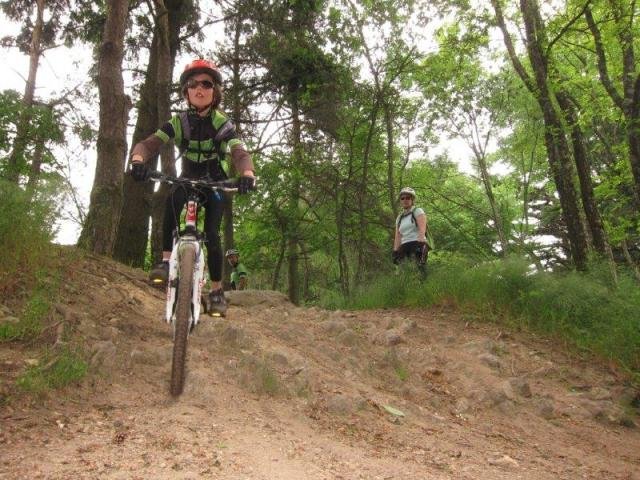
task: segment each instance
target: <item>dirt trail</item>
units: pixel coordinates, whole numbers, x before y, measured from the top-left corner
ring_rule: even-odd
[[[381,479],[640,479],[640,434],[633,402],[637,393],[607,369],[572,359],[544,341],[458,316],[454,308],[336,312],[294,307],[276,292],[252,291],[234,293],[227,319],[204,318],[189,340],[188,374],[184,394],[176,401],[167,394],[172,345],[170,328],[160,320],[164,295],[146,286],[143,273],[100,258],[81,259],[65,288],[65,302],[56,309],[71,324],[91,357],[91,376],[79,386],[68,388],[32,405],[15,401],[0,407],[0,478],[14,479]],[[29,358],[30,351],[14,346],[0,346],[0,377],[6,386]]]

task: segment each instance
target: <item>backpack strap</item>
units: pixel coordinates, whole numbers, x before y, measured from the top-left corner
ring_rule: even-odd
[[[191,134],[191,130],[188,118],[188,111],[182,111],[179,115],[182,133],[181,140],[179,148],[181,156],[187,149],[189,145]]]
[[[213,141],[218,144],[229,140],[235,136],[235,125],[230,120],[226,120],[219,128]]]
[[[212,123],[216,134],[213,140],[214,144],[214,148],[218,157],[218,161],[222,163],[225,157],[225,153],[221,145],[236,136],[236,131],[234,123],[222,116],[214,114],[212,116]],[[191,130],[187,111],[182,111],[179,115],[181,130],[181,137],[179,147],[180,154],[178,158],[184,154],[188,150],[191,138]],[[221,119],[224,119],[217,129],[215,123],[219,123]]]
[[[411,215],[411,220],[413,224],[417,225],[417,221],[414,213],[415,207],[412,207],[411,211],[408,213],[401,213],[398,217],[396,222],[398,229],[403,218],[409,215]]]
[[[219,162],[223,162],[225,158],[226,153],[222,147],[222,143],[226,142],[235,137],[235,125],[231,121],[227,119],[218,129],[216,134],[214,138],[214,147],[218,156]]]

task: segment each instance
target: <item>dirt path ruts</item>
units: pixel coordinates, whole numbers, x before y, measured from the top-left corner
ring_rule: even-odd
[[[77,320],[76,333],[92,356],[92,375],[79,386],[70,387],[34,404],[12,402],[0,409],[0,478],[200,479],[640,479],[640,433],[633,427],[638,413],[626,405],[634,391],[611,373],[568,357],[555,347],[525,335],[501,331],[495,326],[461,320],[453,308],[343,312],[296,308],[275,292],[240,292],[231,296],[232,306],[226,319],[205,318],[189,341],[188,375],[184,394],[176,400],[167,396],[171,349],[171,329],[159,319],[163,308],[162,294],[144,286],[142,273],[110,263],[107,269],[88,261],[71,281],[64,311]],[[2,350],[0,360],[6,365],[18,365],[25,352],[13,347]],[[78,283],[96,293],[92,301],[84,297]]]

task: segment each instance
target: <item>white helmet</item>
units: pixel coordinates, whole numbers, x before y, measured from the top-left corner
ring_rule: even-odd
[[[399,196],[400,197],[404,194],[408,194],[412,196],[413,200],[417,199],[416,198],[416,194],[414,189],[410,187],[405,187],[400,191]]]

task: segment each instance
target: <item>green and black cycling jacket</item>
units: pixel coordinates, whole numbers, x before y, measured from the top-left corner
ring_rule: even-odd
[[[227,117],[221,112],[217,110],[202,117],[194,111],[188,111],[188,120],[191,131],[188,147],[184,150],[182,143],[183,136],[180,115],[176,114],[153,134],[137,144],[131,154],[140,154],[145,161],[157,155],[163,145],[172,140],[177,147],[184,151],[181,156],[182,168],[181,176],[188,178],[200,178],[209,174],[214,180],[226,178],[229,172],[226,153],[229,152],[235,171],[241,173],[247,170],[254,170],[252,161],[242,142],[234,131],[228,138],[221,142],[218,149],[214,143],[214,139],[219,128],[227,121]],[[220,158],[220,152],[224,158]]]

